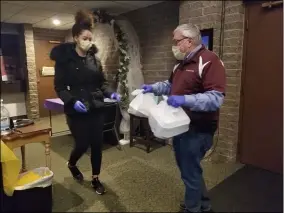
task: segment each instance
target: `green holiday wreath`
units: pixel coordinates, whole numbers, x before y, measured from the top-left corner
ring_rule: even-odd
[[[121,88],[120,87],[121,100],[120,105],[123,110],[128,109],[129,103],[129,93],[128,86],[127,75],[129,71],[128,67],[130,59],[129,55],[127,54],[128,50],[128,43],[124,33],[123,33],[121,29],[115,22],[113,17],[108,14],[103,10],[96,10],[92,13],[94,13],[96,21],[100,23],[105,23],[112,24],[113,21],[115,33],[118,42],[119,48],[119,67],[116,74],[115,79],[117,84],[119,81]]]

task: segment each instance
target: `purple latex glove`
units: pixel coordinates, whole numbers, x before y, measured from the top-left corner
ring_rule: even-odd
[[[185,103],[185,96],[181,96],[173,95],[174,96],[169,96],[167,100],[168,105],[172,106],[176,108],[177,108],[184,105]]]
[[[78,112],[82,113],[86,113],[87,111],[87,110],[84,104],[80,101],[76,101],[74,105],[74,109]]]
[[[116,93],[112,93],[111,95],[111,99],[115,100],[119,102],[121,99],[121,98],[120,94]]]
[[[145,90],[143,91],[144,95],[146,93],[152,93],[153,91],[153,87],[150,85],[143,84],[141,88],[141,89]]]

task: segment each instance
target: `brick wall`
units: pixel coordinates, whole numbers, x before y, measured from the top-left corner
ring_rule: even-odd
[[[109,38],[109,35],[113,32],[112,27],[108,24],[99,24],[94,28],[93,32],[97,46],[99,51],[99,55],[102,52],[104,56],[101,59],[102,66],[105,74],[106,79],[108,80],[111,86],[116,87],[114,79],[116,74],[119,67],[119,54],[118,50],[115,50],[115,45],[113,41]],[[107,44],[107,47],[103,46]]]
[[[225,11],[224,32],[223,55],[222,59],[225,65],[227,78],[226,97],[220,115],[220,124],[218,142],[215,155],[212,157],[220,160],[235,160],[236,156],[238,137],[239,103],[240,105],[240,93],[241,81],[243,37],[244,32],[244,7],[241,1],[225,1]],[[180,1],[180,11],[179,16],[180,24],[184,23],[191,22],[197,25],[202,29],[210,28],[214,28],[214,41],[213,48],[214,52],[219,53],[220,43],[221,15],[222,1]]]
[[[141,62],[143,67],[142,69],[146,83],[152,83],[156,81],[162,80],[166,80],[169,76],[173,68],[175,61],[171,50],[172,44],[172,34],[173,30],[177,27],[179,20],[179,1],[170,1],[168,2],[164,2],[143,8],[124,14],[123,15],[131,22],[137,33],[140,41],[141,47],[141,54],[142,58]]]
[[[28,73],[27,92],[26,100],[27,112],[28,118],[34,119],[38,119],[39,117],[38,97],[37,82],[36,69],[35,58],[34,41],[34,37],[32,25],[26,24],[24,24],[23,29],[24,38],[25,42],[26,55],[27,75]]]

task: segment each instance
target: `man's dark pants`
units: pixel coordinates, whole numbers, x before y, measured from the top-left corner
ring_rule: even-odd
[[[185,198],[184,202],[187,210],[191,212],[199,212],[208,210],[211,208],[209,199],[207,195],[207,191],[203,177],[203,172],[200,164],[207,151],[210,149],[213,143],[213,139],[214,133],[210,132],[200,132],[194,128],[190,127],[189,131],[173,138],[173,146],[175,153],[176,161],[181,173],[181,177],[184,183],[186,188],[185,193]]]

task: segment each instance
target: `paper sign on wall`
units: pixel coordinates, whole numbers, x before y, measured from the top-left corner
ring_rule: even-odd
[[[54,67],[42,67],[42,76],[53,76],[55,73]]]

